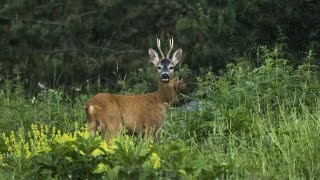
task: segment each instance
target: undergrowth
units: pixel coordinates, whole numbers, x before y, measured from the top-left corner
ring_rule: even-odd
[[[16,80],[11,81],[1,76],[0,87],[0,99],[2,103],[0,110],[0,130],[2,137],[0,141],[0,172],[5,179],[19,178],[24,179],[160,179],[202,179],[225,178],[292,179],[313,179],[320,176],[320,131],[320,105],[319,92],[320,94],[319,68],[315,65],[312,52],[308,53],[299,67],[288,65],[285,57],[278,48],[271,49],[260,47],[259,56],[261,63],[257,68],[244,59],[235,64],[230,64],[218,76],[208,69],[204,69],[194,80],[197,90],[184,97],[187,103],[179,107],[172,107],[160,134],[159,141],[154,143],[137,136],[121,135],[106,144],[98,134],[94,137],[89,136],[85,129],[85,117],[82,105],[95,93],[90,90],[90,83],[82,87],[89,90],[72,98],[63,90],[44,88],[34,95],[26,97],[18,73]],[[154,84],[149,82],[154,79],[149,72],[147,82],[142,70],[130,74],[130,78],[120,78],[117,89],[123,94],[135,94],[140,92],[151,91]],[[179,74],[188,82],[189,72],[185,66]]]

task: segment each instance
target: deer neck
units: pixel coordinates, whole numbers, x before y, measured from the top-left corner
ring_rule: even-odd
[[[165,103],[169,104],[169,105],[173,103],[176,99],[176,94],[174,90],[174,87],[173,80],[169,80],[169,82],[163,82],[159,80],[158,85],[158,90],[159,96],[162,102]]]

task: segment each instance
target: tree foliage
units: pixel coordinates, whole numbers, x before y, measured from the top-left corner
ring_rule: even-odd
[[[310,49],[319,55],[320,4],[315,0],[292,0],[278,1],[274,0],[238,1],[234,0],[226,1],[219,0],[215,1],[204,0],[196,1],[186,0],[166,1],[154,1],[146,0],[128,1],[120,0],[74,1],[68,0],[64,1],[54,0],[47,1],[27,0],[2,1],[0,7],[0,61],[0,68],[7,78],[13,79],[15,74],[20,74],[33,90],[38,82],[44,82],[50,87],[82,85],[87,81],[101,81],[108,86],[115,84],[115,74],[124,74],[145,66],[148,58],[147,51],[148,47],[155,47],[155,37],[162,37],[164,49],[168,46],[165,40],[172,35],[175,39],[175,46],[184,49],[184,62],[192,69],[196,71],[201,66],[213,66],[215,70],[224,68],[227,62],[232,62],[237,57],[245,55],[252,58],[253,63],[257,61],[257,46],[262,45],[287,44],[283,47],[288,49],[288,60],[297,65],[304,52]]]

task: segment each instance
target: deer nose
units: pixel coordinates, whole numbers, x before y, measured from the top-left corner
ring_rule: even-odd
[[[162,74],[161,79],[164,80],[169,80],[170,77],[169,74],[165,73],[166,74]]]

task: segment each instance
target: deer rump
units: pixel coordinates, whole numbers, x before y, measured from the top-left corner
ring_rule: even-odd
[[[153,134],[154,138],[157,138],[158,132],[159,129],[165,119],[166,113],[167,105],[161,101],[157,93],[152,93],[130,96],[119,95],[106,93],[102,93],[98,94],[91,99],[85,104],[85,108],[87,116],[88,124],[88,130],[93,136],[97,130],[103,132],[106,140],[110,138],[119,134],[123,125],[127,132],[131,134],[136,133],[140,134],[144,133],[148,136]]]

